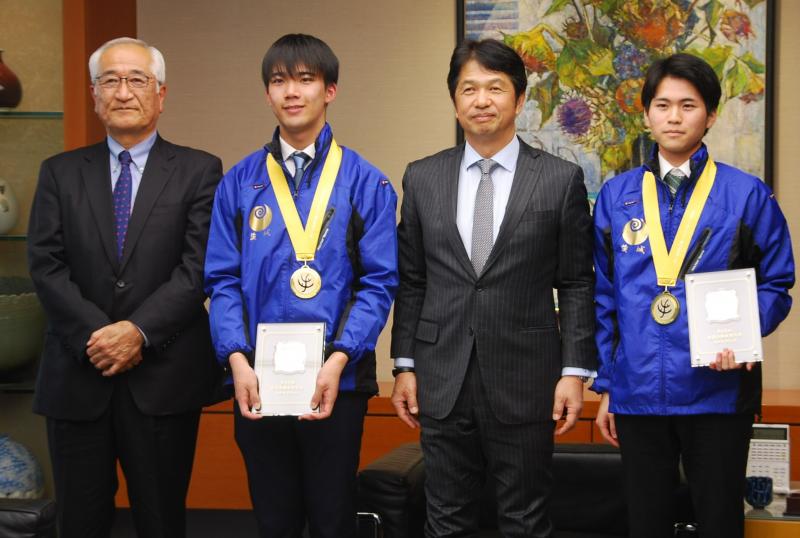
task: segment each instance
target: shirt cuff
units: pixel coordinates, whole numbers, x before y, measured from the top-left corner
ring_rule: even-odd
[[[134,323],[134,325],[139,332],[143,338],[144,342],[143,347],[146,348],[150,346],[149,340],[146,335],[140,327]]]
[[[561,373],[562,377],[565,376],[572,376],[592,378],[593,379],[597,377],[597,370],[589,370],[581,368],[571,367],[563,367]]]
[[[399,357],[394,359],[394,367],[411,368],[415,368],[415,362],[413,358],[403,357]]]

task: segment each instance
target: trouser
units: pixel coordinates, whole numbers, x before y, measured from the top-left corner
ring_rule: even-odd
[[[297,538],[301,536],[307,519],[311,538],[356,538],[356,482],[363,425],[369,396],[363,393],[339,392],[331,417],[318,421],[300,421],[295,417],[266,417],[255,421],[242,417],[236,404],[234,405],[236,441],[243,455],[248,475],[249,489],[261,538]]]
[[[125,377],[117,378],[109,408],[97,420],[77,421],[47,418],[48,441],[55,482],[59,538],[109,538],[115,510],[114,496],[118,486],[116,465],[119,461],[126,479],[128,496],[135,528],[140,538],[180,538],[186,536],[185,503],[194,457],[200,410],[175,415],[153,416],[143,414],[136,406]]]
[[[615,419],[620,445],[628,499],[630,536],[634,538],[651,538],[672,537],[676,510],[674,493],[679,481],[679,460],[682,460],[688,482],[700,538],[742,538],[744,533],[744,513],[743,500],[747,459],[753,416],[748,414],[712,414],[677,416],[645,416],[616,414]]]
[[[426,471],[427,520],[424,533],[429,537],[456,537],[477,536],[481,500],[487,478],[495,492],[498,508],[498,527],[504,537],[511,538],[549,537],[552,533],[552,526],[546,512],[546,503],[551,489],[554,422],[548,421],[509,425],[498,421],[488,403],[476,358],[473,353],[463,386],[452,412],[441,421],[421,414],[421,441]]]

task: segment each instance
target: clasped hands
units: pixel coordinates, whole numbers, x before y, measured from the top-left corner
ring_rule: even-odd
[[[94,367],[100,371],[104,377],[110,377],[130,370],[142,361],[142,346],[144,342],[144,337],[137,327],[132,322],[125,320],[107,325],[93,332],[86,344],[86,353]]]

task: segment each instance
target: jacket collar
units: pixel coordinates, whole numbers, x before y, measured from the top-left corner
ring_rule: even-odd
[[[316,154],[311,164],[315,163],[321,155],[327,155],[327,152],[333,138],[331,126],[326,122],[316,139],[314,145]],[[282,152],[279,136],[280,128],[276,127],[271,141],[267,143],[264,147],[267,152],[273,154],[278,162],[282,162],[284,159]]]
[[[702,171],[709,157],[707,148],[705,143],[701,143],[701,147],[690,156],[690,166],[691,172],[690,181],[694,181]],[[644,164],[645,168],[652,172],[657,178],[662,179],[658,156],[658,145],[654,144],[649,157]]]

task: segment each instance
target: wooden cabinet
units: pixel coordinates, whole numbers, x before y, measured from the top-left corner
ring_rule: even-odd
[[[233,438],[232,400],[205,409],[201,419],[197,450],[187,503],[189,508],[247,509],[251,508],[247,486],[247,479],[242,458]],[[381,383],[381,395],[370,400],[366,419],[361,452],[361,467],[365,466],[395,447],[405,443],[419,441],[419,430],[412,430],[397,419],[388,396],[391,391],[391,382]],[[800,480],[800,390],[790,391],[765,391],[763,422],[792,424],[792,480]],[[585,404],[578,424],[571,432],[556,438],[556,442],[581,443],[605,443],[594,423],[599,397],[588,390],[585,394]],[[123,479],[120,473],[121,486],[117,498],[118,506],[128,506]],[[761,529],[765,523],[747,523]]]

